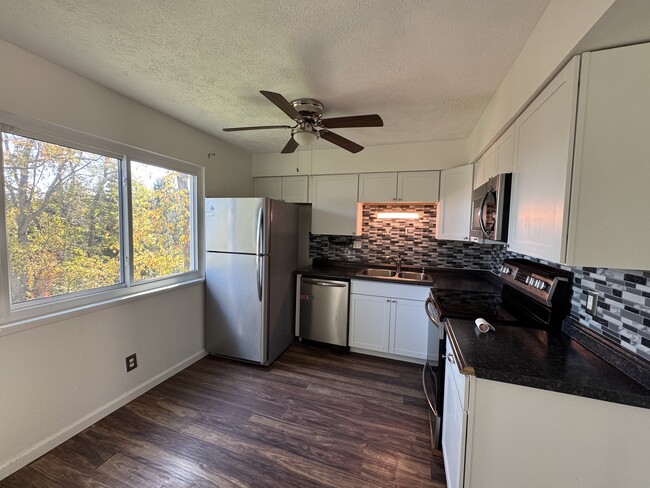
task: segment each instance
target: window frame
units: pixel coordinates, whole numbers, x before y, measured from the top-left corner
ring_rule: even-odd
[[[118,200],[120,257],[120,283],[112,285],[51,297],[35,299],[15,304],[11,303],[11,296],[6,211],[3,151],[0,147],[0,334],[16,326],[44,319],[50,320],[61,315],[86,310],[131,298],[199,281],[204,280],[203,233],[198,219],[203,212],[204,167],[128,145],[119,143],[79,131],[13,114],[0,111],[0,131],[64,146],[118,159]],[[142,163],[191,175],[190,219],[191,239],[191,270],[180,273],[134,282],[132,261],[133,251],[132,235],[131,182],[130,166],[132,160]]]

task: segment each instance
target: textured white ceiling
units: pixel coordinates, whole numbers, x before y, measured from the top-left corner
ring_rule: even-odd
[[[287,130],[223,133],[222,127],[288,124],[292,121],[260,94],[259,89],[279,92],[288,99],[314,97],[325,105],[324,117],[377,113],[385,120],[384,128],[339,129],[335,132],[364,145],[456,139],[467,137],[537,22],[549,0],[191,0],[87,0],[0,0],[0,38],[251,152],[279,152],[290,136]],[[315,148],[332,147],[325,141],[319,140]]]

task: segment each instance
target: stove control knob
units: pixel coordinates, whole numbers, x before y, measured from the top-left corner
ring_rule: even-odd
[[[531,285],[533,281],[533,280],[530,276],[526,276],[526,280],[525,281],[527,285]]]
[[[535,278],[534,283],[535,288],[540,288],[541,280],[537,279],[536,280]]]
[[[547,283],[543,281],[541,281],[539,287],[540,290],[545,290],[547,287]]]

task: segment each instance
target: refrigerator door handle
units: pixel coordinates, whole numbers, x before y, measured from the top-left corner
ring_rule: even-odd
[[[256,245],[257,265],[257,286],[258,298],[261,303],[262,299],[262,295],[263,291],[262,287],[263,273],[264,275],[262,256],[261,254],[262,250],[262,242],[264,238],[263,230],[264,222],[263,211],[263,207],[261,207],[258,212],[257,229],[257,241]]]
[[[256,255],[260,255],[262,251],[262,241],[264,237],[263,234],[263,227],[264,223],[263,214],[263,207],[261,207],[258,212],[257,229]]]
[[[262,285],[263,273],[263,258],[260,254],[257,257],[257,288],[258,298],[261,303],[262,300]]]

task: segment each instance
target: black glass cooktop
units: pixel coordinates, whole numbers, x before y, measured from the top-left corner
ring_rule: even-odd
[[[489,321],[508,322],[514,322],[518,320],[503,308],[501,294],[451,290],[436,290],[433,299],[433,303],[442,319],[451,318],[459,318],[470,319],[483,318]]]

